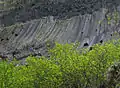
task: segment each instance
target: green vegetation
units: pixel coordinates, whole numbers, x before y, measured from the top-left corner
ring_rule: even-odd
[[[18,63],[17,61],[13,61],[9,63],[5,61],[0,62],[0,88],[99,88],[98,86],[102,85],[103,84],[109,88],[117,88],[112,86],[114,85],[119,86],[120,76],[119,78],[120,70],[120,64],[116,65],[115,63],[120,62],[120,42],[114,41],[111,42],[108,42],[103,45],[97,44],[93,46],[92,45],[92,50],[86,49],[79,50],[77,47],[80,44],[60,44],[56,43],[56,46],[52,49],[50,51],[50,58],[40,57],[42,58],[32,57],[33,56],[28,57],[26,61],[26,65],[21,65],[17,66],[16,63]],[[111,76],[114,70],[114,76]],[[114,77],[114,80],[110,81],[110,80]]]
[[[113,25],[113,24],[117,26],[119,22],[120,16],[119,17],[119,12],[116,10],[115,10],[112,12],[107,11],[105,14],[105,18],[101,20],[98,21],[98,24],[101,24],[99,25],[104,24],[104,20],[105,22],[106,20],[108,25]]]

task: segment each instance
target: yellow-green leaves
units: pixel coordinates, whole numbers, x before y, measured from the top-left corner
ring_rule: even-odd
[[[113,15],[113,17],[116,25],[119,21],[119,14],[116,10]]]
[[[63,84],[63,88],[65,85],[69,85],[71,87],[79,85],[79,87],[77,88],[84,88],[84,86],[87,86],[89,88],[94,88],[96,86],[100,85],[100,83],[104,81],[106,78],[105,79],[106,72],[108,68],[109,67],[115,62],[120,60],[119,56],[120,50],[120,46],[118,47],[119,44],[115,45],[113,44],[117,42],[118,41],[113,41],[115,42],[106,43],[103,45],[97,44],[93,46],[93,50],[90,51],[82,49],[84,53],[79,53],[82,52],[74,48],[73,44],[60,44],[56,43],[56,45],[54,49],[50,50],[52,52],[51,57],[50,59],[56,64],[60,66],[63,76],[63,81],[64,79],[62,86]]]
[[[115,62],[119,62],[120,60],[120,41],[113,41],[105,43],[104,44],[104,45],[97,44],[91,47],[93,48],[93,49],[89,51],[88,49],[84,49],[80,50],[77,49],[78,45],[72,44],[62,44],[56,43],[56,46],[52,49],[50,51],[50,58],[41,57],[41,58],[34,57],[30,56],[26,59],[26,65],[21,65],[17,66],[15,65],[19,63],[17,61],[13,61],[10,63],[5,62],[7,61],[0,62],[0,88],[75,88],[73,87],[80,88],[87,88],[85,87],[92,88],[97,88],[101,83],[101,82],[105,81],[106,73],[109,67]],[[119,84],[115,85],[118,86]]]

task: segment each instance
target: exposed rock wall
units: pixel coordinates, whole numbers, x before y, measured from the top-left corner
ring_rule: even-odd
[[[81,10],[76,12],[69,12],[73,10],[68,11],[68,15],[64,15],[67,16],[67,17],[63,19],[56,19],[56,16],[48,16],[37,19],[36,19],[29,21],[26,20],[25,23],[17,23],[14,25],[6,27],[2,27],[0,31],[0,52],[6,52],[3,54],[7,54],[10,58],[14,57],[18,58],[25,57],[31,54],[35,55],[37,54],[42,55],[46,55],[47,50],[46,49],[46,42],[52,41],[56,41],[60,43],[70,43],[79,41],[81,43],[80,47],[84,47],[85,46],[89,47],[97,43],[102,43],[107,40],[109,40],[113,38],[115,33],[117,32],[118,36],[118,37],[115,38],[119,38],[119,29],[120,27],[119,18],[117,19],[117,23],[115,23],[114,14],[115,12],[113,7],[116,7],[117,12],[118,10],[118,14],[119,16],[120,12],[119,6],[114,6],[109,9],[102,8],[97,11],[93,11],[93,12],[88,14],[87,11],[88,10],[83,10],[87,12],[83,14],[85,15],[81,15]],[[12,15],[4,15],[5,19],[1,20],[1,24],[4,24],[4,22],[9,25],[9,23],[13,24],[15,22],[14,19],[15,16],[13,12],[13,18]],[[23,16],[27,17],[28,16],[29,18],[29,14],[25,15],[25,13],[23,12]],[[23,17],[21,17],[21,20],[25,18]],[[51,45],[54,45],[52,44],[54,43],[50,42]],[[110,16],[111,20],[108,19]],[[73,14],[77,14],[77,16],[75,15]],[[6,22],[8,19],[8,23]],[[21,14],[22,14],[22,13],[18,13]],[[39,15],[34,15],[37,16]],[[13,19],[13,23],[12,22]]]
[[[119,22],[117,25],[113,24],[108,24],[106,19],[105,18],[105,14],[106,9],[101,9],[101,11],[94,12],[92,15],[90,14],[81,15],[72,17],[68,19],[62,20],[54,19],[54,17],[52,16],[47,17],[40,19],[34,20],[27,22],[24,24],[19,24],[13,25],[9,27],[5,27],[0,33],[0,44],[4,46],[4,49],[8,52],[12,52],[17,50],[15,49],[19,49],[23,54],[21,54],[21,56],[24,55],[26,51],[26,55],[30,55],[29,52],[31,52],[31,48],[37,52],[38,51],[44,54],[45,54],[44,52],[45,48],[43,48],[46,42],[50,40],[52,41],[52,40],[56,41],[60,43],[66,43],[66,42],[70,43],[78,41],[81,42],[81,47],[86,46],[90,46],[96,43],[102,43],[102,42],[112,38],[115,31],[119,32]],[[37,50],[37,48],[34,47],[39,47]],[[28,47],[27,49],[24,47]],[[103,21],[100,23],[98,22]],[[20,56],[16,56],[19,57],[21,57]],[[40,45],[42,44],[42,46]],[[25,52],[22,52],[23,51]]]

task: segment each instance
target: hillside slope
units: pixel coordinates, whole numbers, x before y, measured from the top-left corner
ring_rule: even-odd
[[[81,42],[80,48],[85,46],[89,47],[97,43],[102,43],[113,38],[119,38],[119,26],[120,26],[119,22],[119,18],[120,10],[119,6],[114,6],[110,8],[112,9],[104,8],[99,8],[99,10],[98,11],[94,11],[91,13],[86,13],[83,15],[81,15],[81,12],[72,12],[68,12],[66,16],[60,19],[56,19],[56,16],[44,16],[41,18],[38,17],[38,18],[31,19],[27,21],[27,20],[23,22],[22,21],[18,22],[13,21],[13,22],[11,26],[1,27],[0,34],[0,51],[1,53],[6,55],[10,58],[14,57],[13,56],[17,58],[23,58],[31,54],[36,55],[46,55],[47,50],[46,49],[46,42],[50,42],[53,47],[53,41],[56,41],[60,43],[64,43]],[[10,25],[11,21],[12,23],[12,19],[10,17],[12,15],[2,15],[6,17],[6,18],[1,20],[1,25]],[[28,14],[26,15],[24,14],[25,17],[29,16]],[[8,24],[7,22],[7,17],[9,17],[8,21]],[[77,15],[73,15],[75,14],[77,14]],[[115,9],[116,7],[116,11]]]

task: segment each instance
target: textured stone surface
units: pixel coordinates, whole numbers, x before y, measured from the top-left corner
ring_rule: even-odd
[[[43,55],[47,56],[47,51],[46,46],[47,42],[51,42],[50,43],[53,47],[54,43],[50,41],[56,41],[60,43],[70,43],[79,41],[81,43],[80,47],[89,47],[97,43],[102,43],[113,38],[115,34],[115,30],[119,35],[119,28],[120,24],[119,23],[119,19],[117,20],[117,24],[114,23],[114,15],[109,25],[108,22],[107,15],[111,16],[115,13],[113,9],[116,9],[112,7],[109,10],[104,8],[99,9],[98,11],[94,11],[90,14],[88,14],[87,10],[83,10],[87,12],[83,14],[85,15],[81,15],[81,12],[82,10],[74,12],[69,12],[74,10],[72,9],[65,14],[67,17],[63,19],[60,16],[60,13],[58,17],[60,17],[61,19],[56,19],[56,16],[48,16],[36,19],[30,21],[26,21],[29,19],[26,19],[25,23],[17,23],[14,25],[2,28],[1,27],[0,34],[0,52],[5,54],[6,55],[10,58],[12,58],[14,57],[19,59],[24,58],[29,55]],[[11,17],[11,15],[7,15],[5,16],[6,18],[0,21],[3,23],[11,23],[12,25],[15,21],[13,19],[14,19],[15,16]],[[29,14],[25,15],[24,11],[23,13],[19,13],[26,17],[28,16],[29,18]],[[117,10],[119,15],[120,14],[119,7],[118,5]],[[24,17],[20,17],[22,18],[19,20],[25,19]],[[61,12],[62,14],[61,16],[65,15],[63,14],[65,13]],[[61,7],[60,11],[62,9],[62,5]],[[75,15],[73,14],[77,14],[77,16]],[[13,22],[12,24],[12,20],[13,20]],[[119,36],[118,37],[115,38],[119,38]],[[40,14],[36,15],[37,16]],[[30,18],[31,20],[31,15]]]
[[[77,16],[77,15],[81,14],[83,15],[87,13],[87,14],[91,14],[95,11],[101,10],[99,9],[102,8],[114,8],[112,7],[116,6],[120,4],[120,1],[118,0],[34,0],[35,2],[30,4],[29,6],[23,5],[23,8],[13,9],[12,9],[9,11],[4,10],[0,12],[0,21],[1,21],[0,23],[4,25],[5,26],[11,25],[16,23],[17,22],[25,22],[29,20],[41,18],[47,16],[54,16],[56,20],[57,19],[64,19],[69,18],[73,16]]]

